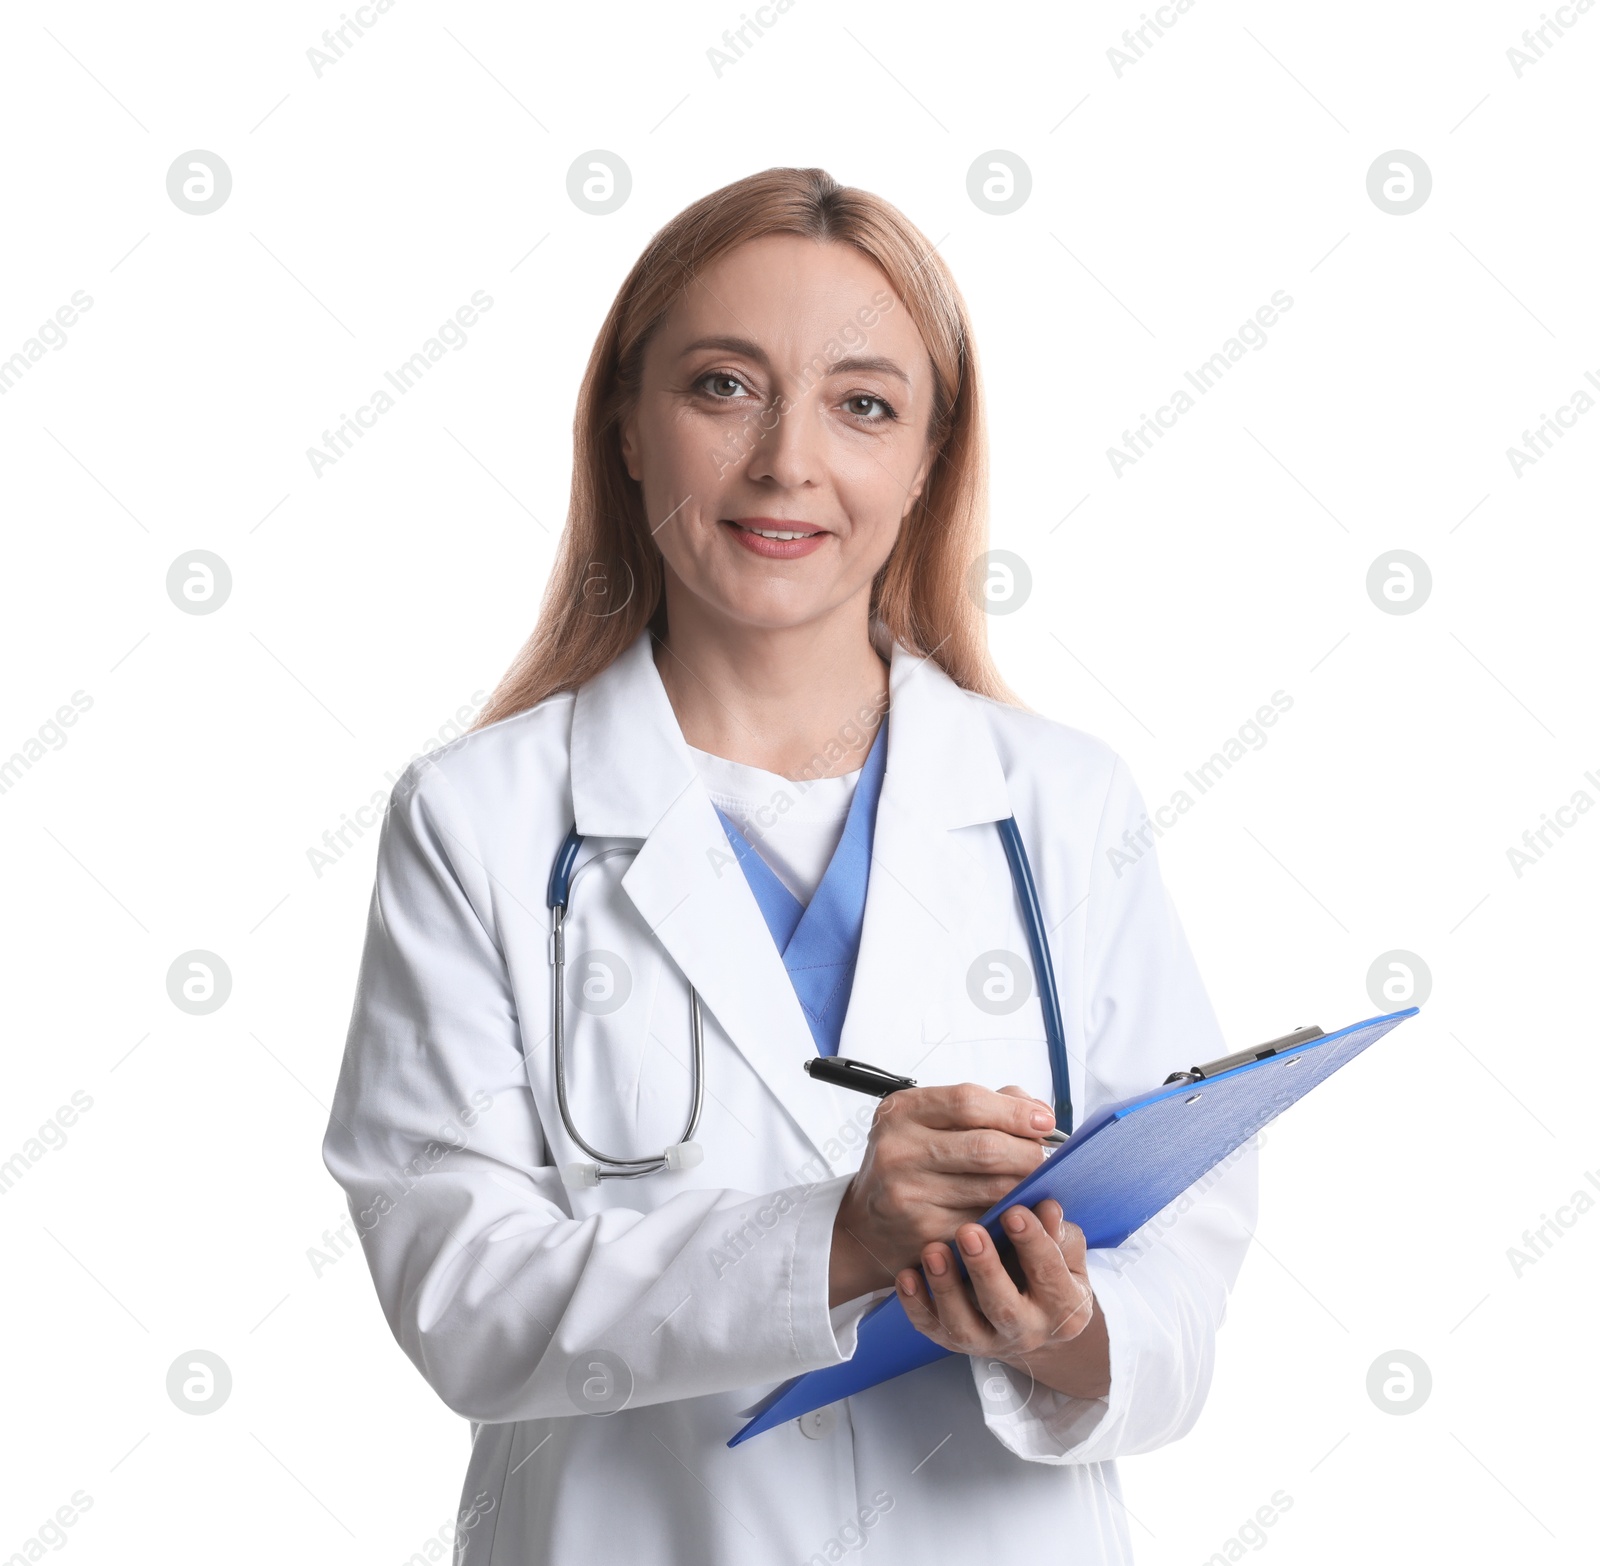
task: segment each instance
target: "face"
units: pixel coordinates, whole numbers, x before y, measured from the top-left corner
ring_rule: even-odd
[[[666,572],[669,619],[688,613],[750,628],[793,628],[843,613],[864,615],[872,583],[926,482],[931,456],[927,435],[933,404],[933,368],[918,331],[877,265],[852,246],[781,234],[748,242],[722,258],[686,289],[645,349],[639,398],[622,425],[622,448],[628,472],[638,483]]]

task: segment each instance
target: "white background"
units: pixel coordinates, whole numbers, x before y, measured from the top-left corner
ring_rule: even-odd
[[[1183,1443],[1121,1465],[1141,1561],[1202,1562],[1280,1489],[1293,1500],[1259,1547],[1272,1560],[1568,1561],[1591,1552],[1598,1214],[1585,1214],[1518,1277],[1506,1253],[1600,1169],[1593,1105],[1596,812],[1516,876],[1505,852],[1600,769],[1593,685],[1597,410],[1518,477],[1505,451],[1600,369],[1595,302],[1594,101],[1600,10],[1586,12],[1518,78],[1507,57],[1537,6],[1279,7],[1200,0],[1118,77],[1107,55],[1138,6],[850,6],[801,0],[720,77],[706,57],[740,6],[452,7],[400,0],[320,78],[306,56],[340,8],[295,2],[253,7],[12,5],[2,23],[5,234],[0,357],[82,289],[94,304],[0,399],[6,569],[0,757],[22,748],[78,690],[91,707],[0,796],[9,1010],[0,1155],[25,1161],[2,1201],[8,1350],[0,1555],[21,1549],[78,1489],[94,1503],[62,1537],[72,1558],[402,1562],[454,1516],[468,1436],[393,1345],[358,1253],[315,1272],[307,1253],[344,1214],[318,1153],[355,981],[376,833],[317,876],[307,852],[492,687],[530,628],[566,504],[574,394],[603,311],[649,234],[694,197],[770,164],[819,165],[898,204],[947,257],[972,309],[988,389],[995,545],[1028,563],[1032,597],[991,624],[997,661],[1027,702],[1116,746],[1153,804],[1281,689],[1292,710],[1160,843],[1162,864],[1231,1043],[1376,1013],[1368,968],[1397,948],[1424,959],[1432,994],[1413,1020],[1267,1132],[1261,1226],[1234,1297],[1204,1418]],[[320,478],[305,453],[480,288],[494,299],[466,341]],[[1267,339],[1120,478],[1105,453],[1279,289],[1294,299]],[[221,1356],[234,1389],[214,1415],[181,1413],[164,1391],[168,1365],[193,1348]],[[167,999],[168,966],[196,947],[220,954],[233,975],[227,1005],[192,1017]],[[216,614],[181,614],[165,591],[168,567],[196,548],[227,561],[233,592]],[[1414,614],[1381,613],[1365,589],[1369,565],[1396,548],[1427,561],[1433,591]],[[1367,1395],[1368,1366],[1395,1348],[1421,1356],[1433,1378],[1426,1404],[1397,1417]],[[594,148],[628,164],[633,194],[603,218],[568,199],[567,168]],[[168,166],[194,148],[228,164],[232,195],[205,217],[168,199]],[[968,198],[968,167],[996,148],[1029,166],[1032,196],[1008,217]],[[1432,170],[1432,196],[1402,217],[1368,197],[1368,166],[1398,148]],[[27,1162],[28,1139],[78,1090],[93,1099],[57,1148]]]

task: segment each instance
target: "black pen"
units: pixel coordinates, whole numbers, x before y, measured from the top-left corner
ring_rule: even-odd
[[[819,1057],[803,1062],[803,1068],[813,1079],[878,1098],[884,1098],[895,1092],[917,1086],[915,1079],[897,1075],[868,1064],[840,1057]],[[1044,1145],[1054,1147],[1062,1146],[1068,1139],[1065,1133],[1057,1129],[1041,1138]]]

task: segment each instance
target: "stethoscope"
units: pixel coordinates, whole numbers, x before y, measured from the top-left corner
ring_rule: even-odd
[[[697,991],[690,986],[690,1110],[681,1138],[653,1157],[626,1158],[604,1153],[587,1141],[575,1127],[567,1093],[565,1069],[565,954],[564,927],[575,885],[584,872],[606,859],[639,852],[636,847],[605,848],[574,870],[584,839],[574,827],[567,835],[552,866],[546,902],[551,912],[552,1032],[557,1107],[567,1136],[593,1161],[563,1165],[562,1179],[571,1188],[593,1187],[603,1179],[632,1178],[693,1167],[703,1160],[703,1150],[693,1139],[701,1118],[704,1092],[704,1043],[701,1004]],[[1014,816],[995,822],[1021,908],[1046,1032],[1057,1128],[1071,1134],[1073,1117],[1069,1072],[1059,998],[1043,917],[1030,865]]]

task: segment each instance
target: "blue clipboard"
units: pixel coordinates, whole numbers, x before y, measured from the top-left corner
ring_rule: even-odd
[[[1419,1009],[1412,1006],[1264,1055],[1213,1075],[1191,1077],[1097,1111],[1057,1151],[981,1219],[1004,1256],[1012,1249],[999,1226],[1000,1215],[1013,1206],[1054,1198],[1084,1233],[1089,1248],[1114,1248],[1288,1107]],[[913,1328],[896,1294],[867,1311],[858,1327],[856,1351],[850,1361],[802,1375],[775,1389],[728,1444],[730,1448],[789,1420],[940,1359],[950,1353]]]

